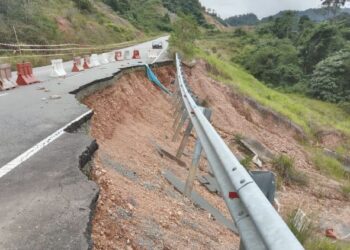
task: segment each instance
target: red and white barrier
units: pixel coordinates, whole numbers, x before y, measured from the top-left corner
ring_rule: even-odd
[[[91,67],[96,67],[101,65],[98,59],[98,55],[96,54],[92,54],[90,58],[90,63]]]
[[[16,87],[17,85],[16,83],[12,82],[11,77],[12,79],[11,65],[9,64],[1,64],[0,67],[0,90],[6,90],[11,89]]]
[[[102,64],[108,64],[109,63],[108,58],[108,54],[106,53],[102,53],[104,54],[99,55],[99,62]]]
[[[115,51],[115,60],[117,61],[121,61],[125,58],[123,58],[123,54],[122,51]]]
[[[83,67],[84,69],[88,69],[92,67],[91,63],[90,62],[90,57],[89,55],[85,55],[83,59]]]
[[[141,59],[140,53],[139,50],[134,50],[133,53],[132,59]]]
[[[63,77],[67,75],[67,74],[63,66],[63,60],[61,59],[56,59],[58,60],[53,60],[51,61],[52,65],[51,73],[50,74],[51,77]]]
[[[81,57],[74,57],[73,61],[73,65],[72,72],[79,72],[84,70]]]
[[[31,63],[27,62],[25,63],[23,63],[17,64],[17,72],[18,76],[16,82],[19,85],[26,85],[40,82],[40,81],[36,79],[37,78],[33,75],[33,71]]]
[[[132,57],[130,50],[125,50],[124,53],[124,60],[130,60]]]

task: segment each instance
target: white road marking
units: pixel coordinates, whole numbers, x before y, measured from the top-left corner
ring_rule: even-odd
[[[54,141],[64,134],[65,132],[64,130],[72,124],[78,121],[88,115],[92,113],[92,109],[77,118],[52,134],[35,145],[14,159],[2,167],[0,169],[0,179],[14,169],[34,155],[52,142]]]
[[[0,98],[2,96],[5,96],[9,94],[7,93],[3,93],[5,94],[0,94]]]
[[[153,64],[160,58],[163,53],[167,50],[168,46],[166,46],[154,60],[151,64]]]

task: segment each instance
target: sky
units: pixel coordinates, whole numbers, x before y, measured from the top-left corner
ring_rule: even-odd
[[[310,8],[314,8],[321,7],[321,0],[199,0],[205,7],[213,9],[223,18],[225,18],[236,15],[250,13],[254,13],[260,18],[276,14],[280,11],[289,9],[292,10],[304,10]]]

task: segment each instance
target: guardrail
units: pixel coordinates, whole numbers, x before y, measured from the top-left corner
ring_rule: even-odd
[[[304,249],[283,220],[265,196],[249,174],[236,158],[203,113],[203,108],[197,105],[186,86],[181,66],[181,62],[178,55],[176,55],[176,66],[177,70],[176,87],[177,86],[175,99],[179,101],[178,105],[182,106],[177,109],[185,114],[190,120],[191,124],[194,128],[200,143],[206,154],[208,161],[217,180],[222,195],[230,213],[238,229],[241,241],[241,247],[248,250],[258,250],[262,249],[277,250],[285,249],[292,250]]]

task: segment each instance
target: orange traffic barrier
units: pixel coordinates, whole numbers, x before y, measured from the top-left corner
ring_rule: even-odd
[[[139,50],[134,50],[133,53],[133,57],[131,58],[136,59],[141,59]]]
[[[17,64],[17,72],[18,76],[16,81],[18,85],[26,85],[40,82],[40,81],[36,79],[37,78],[33,75],[33,71],[32,66],[30,62],[25,62],[27,63],[21,63]]]
[[[72,72],[79,72],[84,70],[81,60],[81,57],[74,57],[73,61],[73,65]]]
[[[91,56],[88,55],[84,56],[84,61],[83,68],[85,69],[89,69],[91,67],[90,62],[90,57]]]
[[[12,79],[11,65],[9,64],[1,64],[0,67],[0,90],[5,90],[13,88],[14,88],[18,85],[16,83],[12,82],[11,77]]]
[[[123,59],[122,51],[116,51],[115,54],[115,60],[118,61],[122,61]]]

